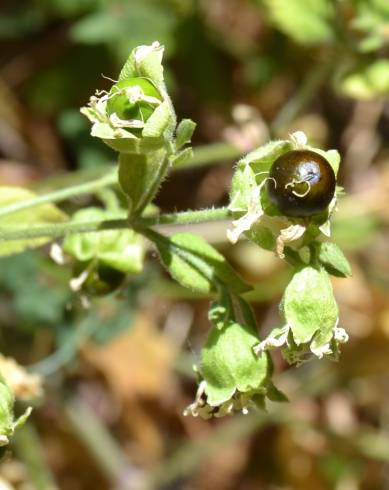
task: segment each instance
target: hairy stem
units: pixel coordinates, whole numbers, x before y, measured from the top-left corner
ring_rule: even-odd
[[[0,242],[3,241],[33,239],[46,237],[59,238],[69,234],[79,233],[98,232],[109,230],[113,230],[133,228],[142,233],[142,228],[157,225],[173,224],[180,225],[213,221],[228,219],[229,213],[228,208],[216,208],[196,211],[190,211],[179,213],[166,214],[154,217],[140,218],[131,223],[122,214],[118,215],[118,219],[101,220],[90,222],[72,222],[72,221],[47,225],[38,225],[25,228],[14,226],[0,227]]]
[[[19,211],[38,206],[43,204],[59,202],[79,195],[92,193],[105,187],[115,184],[117,181],[117,172],[115,171],[105,176],[92,181],[77,185],[38,196],[34,198],[14,203],[0,208],[0,217],[3,217]]]
[[[116,169],[115,171],[109,171],[108,175],[102,176],[88,182],[84,182],[51,192],[29,199],[1,207],[0,210],[0,218],[17,212],[23,210],[35,207],[43,204],[60,202],[80,195],[89,194],[109,186],[116,184],[118,180]],[[241,150],[231,144],[225,143],[216,143],[214,144],[200,146],[194,149],[194,155],[191,159],[176,167],[172,167],[172,171],[195,167],[215,163],[227,159],[233,159],[238,158],[241,154]],[[155,185],[158,189],[159,182]],[[106,173],[106,169],[102,170]]]

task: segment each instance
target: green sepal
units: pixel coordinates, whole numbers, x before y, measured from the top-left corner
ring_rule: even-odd
[[[230,293],[227,289],[222,289],[220,298],[211,305],[209,315],[212,326],[200,355],[201,363],[198,372],[200,376],[200,383],[195,401],[183,413],[208,418],[213,416],[220,417],[238,412],[247,413],[249,409],[254,407],[265,409],[265,400],[269,391],[272,400],[284,401],[285,397],[273,386],[271,379],[273,367],[271,358],[266,351],[257,356],[253,350],[259,340],[254,315],[249,305],[240,297]]]
[[[167,153],[163,148],[148,154],[123,153],[119,154],[119,169],[118,176],[120,185],[123,191],[129,199],[129,210],[130,216],[134,215],[141,210],[151,201],[158,190],[158,187],[154,189],[154,194],[150,194],[150,190],[154,185],[156,176],[160,173],[163,167],[166,163]]]
[[[351,266],[341,250],[335,243],[329,242],[319,242],[315,244],[317,257],[320,262],[324,267],[328,273],[338,277],[350,277],[352,274]]]
[[[285,318],[286,324],[283,328],[274,328],[267,337],[255,347],[255,352],[260,353],[269,349],[280,348],[284,357],[290,364],[303,362],[313,354],[319,358],[326,357],[337,360],[341,344],[347,342],[348,336],[344,329],[338,326],[338,309],[327,272],[322,268],[317,269],[307,265],[296,272],[286,289],[280,308]]]
[[[281,391],[271,382],[269,382],[267,386],[267,395],[268,399],[274,402],[288,402],[289,400],[287,396]]]
[[[176,146],[177,150],[181,149],[182,147],[191,142],[191,139],[197,125],[195,122],[190,119],[182,119],[178,125],[176,131]]]
[[[325,334],[326,332],[331,333],[337,323],[338,317],[338,308],[333,293],[332,287],[327,272],[323,269],[317,269],[311,266],[307,266],[296,272],[287,287],[284,294],[282,305],[282,310],[287,324],[292,332],[294,341],[298,345],[309,342],[317,331]]]
[[[206,294],[217,290],[220,285],[226,284],[230,290],[236,293],[240,293],[245,292],[251,289],[236,273],[228,263],[222,254],[200,237],[189,233],[179,233],[167,238],[152,231],[148,231],[146,236],[154,242],[158,250],[162,262],[174,279],[180,284],[190,290]]]
[[[335,174],[336,177],[338,173],[341,160],[341,157],[338,151],[334,149],[326,150],[324,150],[307,145],[306,148],[319,154],[325,158],[331,166]]]
[[[15,420],[14,415],[14,401],[15,403],[14,394],[0,373],[0,447],[5,446],[9,443],[12,436],[15,430],[23,425],[32,411],[31,407],[27,408],[24,414],[22,414],[19,418]]]
[[[205,392],[207,396],[207,403],[212,407],[218,406],[229,400],[237,391],[243,394],[265,393],[269,369],[269,359],[265,352],[260,356],[256,356],[253,351],[253,347],[258,343],[258,337],[255,331],[248,325],[242,325],[236,322],[230,321],[224,324],[223,328],[212,327],[201,354],[201,372],[206,382]]]
[[[190,147],[188,147],[180,151],[171,157],[172,166],[178,167],[179,166],[183,164],[189,160],[193,157],[193,149]]]
[[[79,261],[84,262],[94,260],[101,264],[108,266],[124,273],[139,273],[143,269],[144,253],[144,241],[142,236],[129,229],[122,230],[108,230],[97,233],[87,233],[67,235],[63,242],[63,248],[64,252],[74,257]],[[73,222],[88,222],[99,221],[103,219],[117,218],[117,214],[103,209],[93,207],[77,211],[73,216]]]
[[[144,45],[136,47],[132,50],[119,75],[119,80],[122,80],[134,77],[143,77],[148,78],[158,87],[164,82],[162,60],[164,51],[164,47],[157,42],[150,45]]]
[[[276,140],[262,146],[243,157],[237,164],[231,184],[230,199],[230,205],[229,207],[232,212],[244,212],[248,208],[253,189],[259,185],[267,177],[267,173],[275,159],[293,147],[292,143],[287,140]]]

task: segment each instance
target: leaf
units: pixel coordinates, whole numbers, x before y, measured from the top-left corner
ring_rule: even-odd
[[[335,22],[335,17],[332,5],[328,0],[266,0],[265,2],[269,10],[274,23],[286,34],[297,42],[304,44],[314,44],[326,41],[332,40],[334,36],[333,26]]]
[[[295,273],[291,281],[286,288],[283,300],[282,307],[286,322],[291,329],[295,343],[298,345],[309,342],[317,331],[330,335],[337,322],[338,316],[338,308],[333,293],[331,284],[327,272],[323,269],[318,270],[308,265]]]
[[[318,244],[318,258],[322,265],[324,266],[328,273],[338,277],[350,277],[352,274],[351,266],[341,250],[335,243],[329,242],[323,242]]]
[[[348,96],[359,99],[370,99],[379,96],[385,96],[389,95],[389,60],[385,59],[379,59],[369,64],[356,67],[343,76],[340,83],[341,90]]]
[[[169,238],[165,237],[154,232],[146,234],[156,245],[163,263],[173,278],[183,286],[197,292],[208,293],[215,291],[219,283],[226,285],[232,292],[239,293],[244,292],[251,289],[235,272],[222,255],[202,238],[198,236],[188,233],[182,233],[176,234]]]
[[[63,222],[67,220],[67,215],[53,204],[44,204],[26,209],[7,215],[0,217],[0,233],[9,227],[15,230],[32,226]],[[27,249],[31,248],[35,248],[51,241],[53,239],[47,238],[28,239],[24,240],[0,241],[0,256],[6,256],[22,252]],[[37,195],[29,190],[19,187],[5,187],[0,187],[0,206],[6,206],[15,203],[35,198]]]
[[[101,231],[97,233],[92,233],[74,234],[66,236],[63,243],[63,248],[66,253],[73,256],[80,261],[89,261],[95,259],[104,264],[124,273],[138,273],[143,269],[144,249],[142,236],[129,229],[127,230],[113,230]],[[86,222],[95,221],[112,217],[111,213],[105,210],[98,208],[89,208],[76,212],[73,217],[73,221],[78,222]]]
[[[182,119],[178,125],[176,132],[176,148],[178,149],[182,148],[185,144],[190,144],[192,137],[197,125],[195,122],[190,119]]]

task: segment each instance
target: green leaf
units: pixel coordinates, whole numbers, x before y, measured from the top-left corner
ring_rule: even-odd
[[[218,285],[224,284],[232,291],[238,293],[244,292],[251,289],[235,272],[222,255],[202,238],[198,236],[188,233],[182,233],[176,234],[168,238],[153,232],[147,232],[147,237],[154,242],[159,252],[162,261],[169,272],[176,281],[183,286],[197,292],[208,293],[217,289]]]
[[[335,17],[332,4],[327,0],[264,0],[270,12],[272,19],[279,28],[281,30],[297,42],[304,44],[314,44],[332,40],[334,36],[333,26],[335,22]]]
[[[0,234],[2,229],[11,228],[15,230],[19,228],[24,228],[36,225],[40,225],[63,222],[67,220],[67,216],[53,204],[43,204],[38,206],[33,207],[0,217]],[[36,239],[6,241],[0,242],[0,256],[6,256],[22,252],[27,249],[31,248],[35,248],[51,241],[51,238],[40,238]],[[26,189],[18,187],[0,187],[0,207],[35,198],[36,194]]]
[[[323,334],[331,336],[338,319],[338,308],[333,293],[331,284],[327,272],[323,269],[318,270],[308,265],[295,273],[291,281],[286,288],[282,304],[282,308],[286,322],[292,331],[294,342],[298,345],[309,342],[318,330]]]
[[[338,277],[350,277],[352,274],[351,266],[341,250],[335,243],[329,242],[322,242],[317,244],[318,252],[318,258],[322,265],[324,266],[328,273]]]
[[[65,237],[63,244],[64,251],[78,260],[83,262],[95,259],[102,264],[113,268],[124,273],[138,273],[143,269],[144,249],[144,245],[142,236],[129,229],[127,230],[109,230],[96,233],[73,234]],[[73,216],[73,221],[78,222],[86,222],[95,221],[112,217],[112,213],[99,208],[88,208],[77,212]]]
[[[380,59],[366,65],[366,64],[356,67],[343,76],[340,83],[340,89],[347,95],[359,99],[370,99],[379,96],[389,96],[389,60],[385,59]]]
[[[182,148],[185,144],[190,144],[193,134],[197,125],[195,122],[190,119],[182,119],[178,125],[176,132],[176,148],[178,149]]]

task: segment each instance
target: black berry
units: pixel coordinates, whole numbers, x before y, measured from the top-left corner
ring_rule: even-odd
[[[270,200],[284,215],[294,217],[307,217],[319,214],[326,209],[334,196],[336,184],[336,178],[333,169],[326,159],[318,153],[308,150],[295,150],[285,153],[276,159],[271,167],[267,184],[267,189]]]

